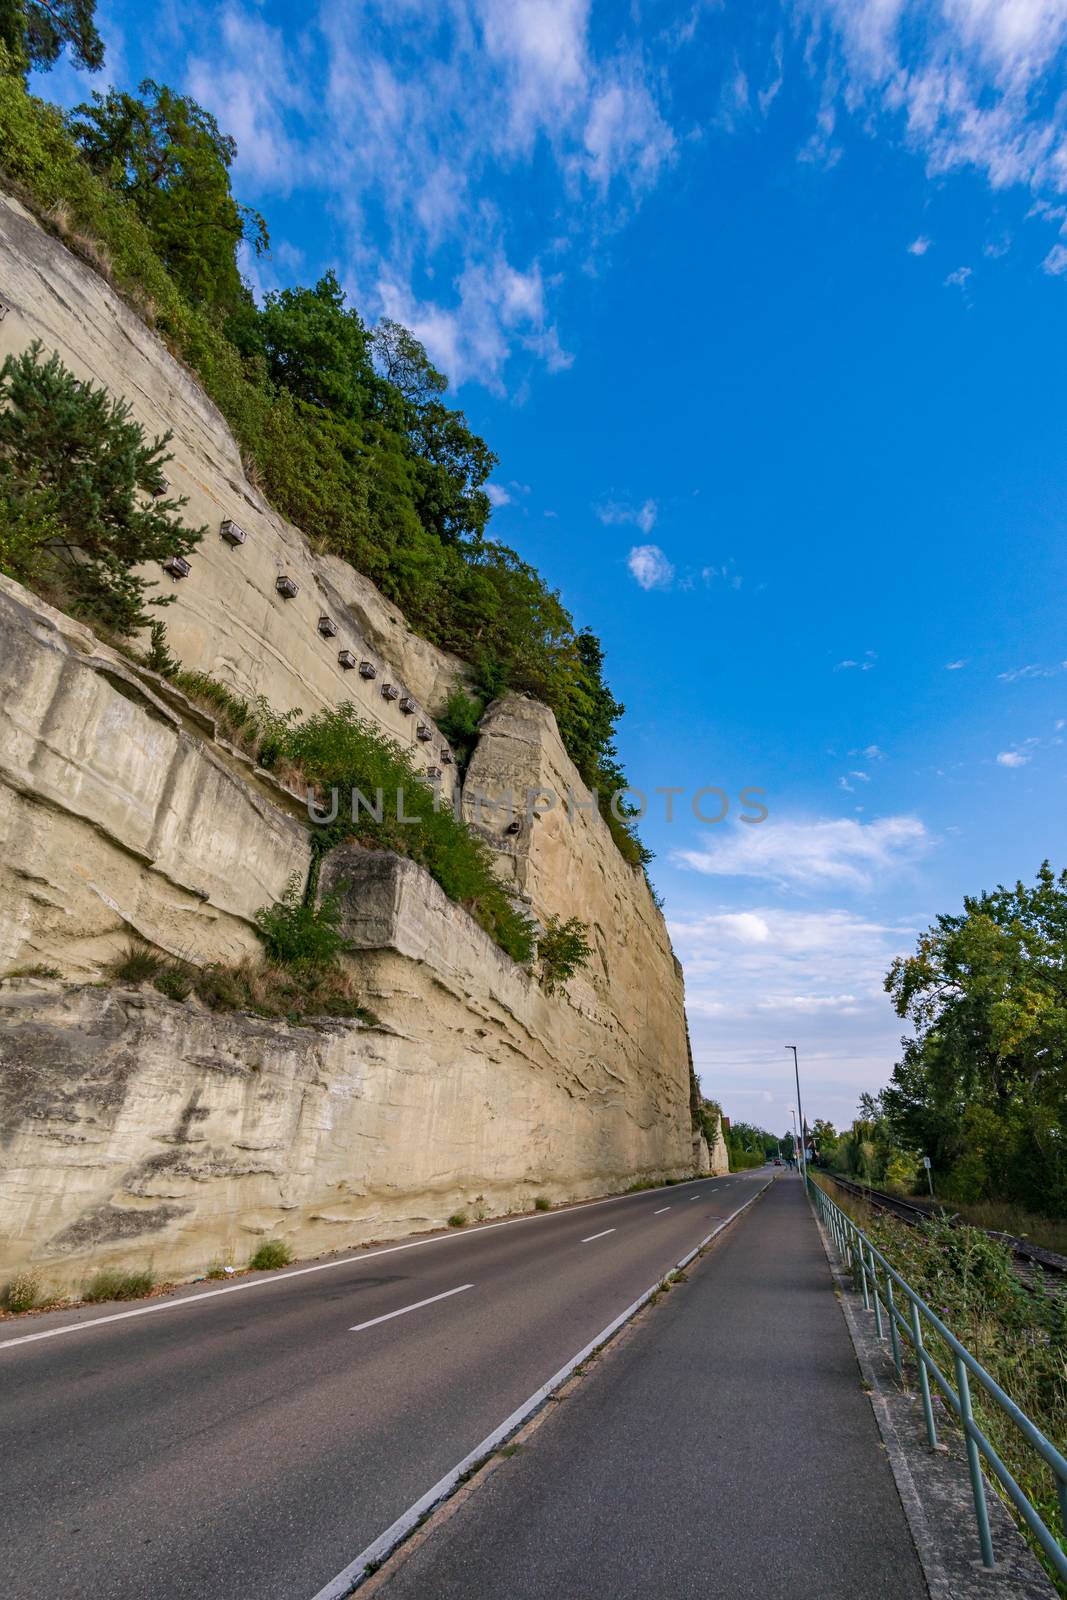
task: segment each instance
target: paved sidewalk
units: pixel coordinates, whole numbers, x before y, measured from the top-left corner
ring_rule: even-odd
[[[777,1180],[685,1283],[654,1307],[619,1349],[607,1355],[522,1447],[375,1587],[384,1600],[743,1600],[926,1600],[926,1587],[810,1211],[798,1179]]]

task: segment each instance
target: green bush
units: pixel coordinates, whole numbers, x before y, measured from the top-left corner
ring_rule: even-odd
[[[448,1219],[448,1226],[452,1228],[459,1229],[465,1227],[468,1223],[468,1217],[466,1213],[462,1212],[455,1212]]]
[[[188,964],[176,961],[165,964],[152,980],[155,988],[166,997],[178,1001],[184,1001],[194,989],[194,970]]]
[[[60,585],[73,609],[126,636],[149,624],[145,606],[167,604],[170,597],[148,597],[149,583],[136,569],[144,564],[189,554],[204,532],[184,527],[176,516],[186,501],[163,499],[167,436],[149,444],[128,403],[76,378],[54,353],[45,361],[39,341],[19,355],[8,356],[0,368],[0,509],[13,516],[13,530],[3,535],[0,550],[11,576]],[[35,537],[30,529],[34,507],[40,518]]]
[[[577,916],[562,922],[558,916],[549,916],[537,946],[538,971],[540,980],[547,993],[556,993],[579,970],[587,965],[593,949],[587,939],[588,928]]]
[[[551,1210],[551,1201],[545,1195],[537,1195],[534,1200],[534,1210],[541,1212],[545,1212]]]
[[[249,1259],[249,1267],[253,1270],[272,1270],[282,1268],[289,1264],[294,1257],[289,1245],[281,1239],[273,1238],[262,1242]]]
[[[83,1300],[91,1303],[114,1300],[128,1300],[147,1297],[155,1285],[155,1279],[151,1270],[133,1271],[124,1271],[120,1269],[101,1269],[89,1281],[83,1292]]]
[[[277,740],[276,759],[296,767],[323,797],[338,790],[338,819],[330,825],[316,827],[312,842],[321,853],[344,838],[353,838],[368,846],[398,851],[425,867],[449,897],[462,905],[514,960],[527,964],[533,957],[533,924],[515,906],[495,872],[492,853],[416,773],[411,756],[383,732],[362,721],[351,702],[287,727]],[[358,792],[356,821],[352,821],[352,796]],[[413,821],[399,821],[397,812]]]
[[[340,925],[341,913],[336,894],[324,895],[317,905],[306,902],[301,895],[298,877],[294,874],[288,880],[282,900],[273,906],[257,910],[254,920],[269,959],[286,966],[324,967],[334,964],[347,947]]]

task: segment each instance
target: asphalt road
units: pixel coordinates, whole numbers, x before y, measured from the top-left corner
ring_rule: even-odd
[[[736,1224],[682,1286],[665,1296],[509,1459],[496,1467],[465,1503],[390,1571],[374,1600],[731,1600],[928,1600],[928,1593],[823,1253],[801,1184],[793,1179],[777,1184]]]
[[[308,1600],[653,1282],[769,1180],[764,1171],[688,1184],[356,1254],[325,1269],[267,1275],[220,1295],[210,1286],[145,1315],[108,1318],[110,1306],[0,1324],[0,1567],[8,1600],[55,1594],[125,1600],[213,1600],[254,1593],[258,1600]]]

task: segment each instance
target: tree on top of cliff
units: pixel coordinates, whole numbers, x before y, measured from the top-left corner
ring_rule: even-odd
[[[648,859],[630,819],[609,809],[610,794],[624,782],[614,745],[614,723],[621,710],[604,681],[602,652],[594,634],[578,632],[560,597],[531,565],[489,533],[490,504],[483,487],[496,459],[461,411],[444,403],[447,383],[413,334],[388,320],[370,334],[331,273],[309,288],[285,290],[258,308],[240,278],[236,252],[242,237],[265,245],[261,220],[242,210],[229,189],[234,143],[195,102],[148,82],[146,103],[113,92],[66,118],[28,94],[18,76],[2,68],[7,55],[0,38],[0,168],[84,256],[109,262],[111,281],[139,308],[151,304],[156,327],[218,405],[267,498],[319,548],[334,553],[370,578],[424,637],[472,663],[474,685],[483,701],[508,690],[534,695],[554,709],[564,742],[584,782],[598,791],[602,814],[623,856],[635,867]],[[29,527],[25,504],[18,526]]]
[[[131,419],[129,404],[73,376],[55,353],[45,362],[38,341],[20,355],[7,357],[0,369],[0,565],[17,579],[56,587],[69,606],[126,635],[148,625],[145,604],[167,604],[167,597],[147,599],[148,582],[135,570],[140,564],[189,553],[204,532],[184,527],[176,516],[185,501],[165,499],[166,481],[163,474],[168,436],[148,442],[141,427]]]
[[[140,99],[115,89],[73,109],[68,126],[93,170],[132,204],[145,223],[168,270],[193,302],[225,310],[249,298],[236,263],[237,246],[246,239],[258,255],[270,247],[266,225],[260,214],[234,200],[228,171],[236,154],[236,141],[221,133],[215,118],[193,99],[147,79],[139,85]]]
[[[53,66],[65,47],[69,47],[75,66],[96,71],[104,64],[104,46],[94,22],[95,0],[0,0],[0,37],[17,69],[24,74],[32,68],[43,69]]]

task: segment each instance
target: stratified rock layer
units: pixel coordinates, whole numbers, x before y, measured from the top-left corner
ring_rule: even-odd
[[[302,1253],[442,1221],[451,1213],[601,1193],[643,1175],[681,1174],[706,1159],[692,1138],[682,975],[642,873],[623,862],[563,747],[550,710],[514,696],[496,703],[485,717],[463,804],[535,918],[580,916],[592,933],[591,965],[554,996],[501,952],[419,867],[393,856],[350,849],[328,858],[323,887],[341,884],[354,969],[378,1022],[293,1027],[99,982],[132,935],[195,963],[232,962],[258,951],[253,914],[306,874],[310,856],[306,807],[219,737],[210,715],[14,583],[0,578],[0,977],[0,1276],[28,1264],[69,1283],[92,1262],[153,1262],[158,1272],[201,1271],[213,1258],[243,1260],[258,1235],[280,1234]],[[0,276],[11,311],[0,325],[0,355],[38,338],[77,372],[127,397],[150,433],[173,432],[172,484],[209,532],[165,615],[171,645],[187,667],[207,672],[236,692],[307,712],[346,701],[431,765],[446,745],[433,719],[464,665],[420,639],[367,579],[311,548],[250,486],[224,419],[135,314],[13,201],[0,197]],[[474,789],[498,800],[513,790],[518,831],[486,806],[474,814]],[[373,680],[339,667],[340,648],[375,666]],[[217,532],[226,517],[246,528],[247,542],[231,549]],[[380,695],[385,680],[411,693],[413,715]],[[298,597],[285,601],[274,586],[281,573],[296,578]],[[324,612],[339,630],[325,639],[316,625]],[[432,729],[428,748],[415,739],[420,720]]]

